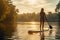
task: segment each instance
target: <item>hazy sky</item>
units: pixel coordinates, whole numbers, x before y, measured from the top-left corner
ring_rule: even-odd
[[[54,12],[55,10],[56,4],[57,4],[59,0],[12,0],[14,5],[16,5],[16,8],[20,9],[19,10],[20,15],[21,13],[25,13],[30,12],[28,13],[32,12],[30,13],[35,12],[40,12],[40,9],[43,8],[45,9],[45,12],[49,12],[50,11]]]

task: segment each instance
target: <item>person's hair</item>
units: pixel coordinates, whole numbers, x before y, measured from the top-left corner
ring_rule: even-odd
[[[44,8],[41,8],[41,12],[44,12]]]

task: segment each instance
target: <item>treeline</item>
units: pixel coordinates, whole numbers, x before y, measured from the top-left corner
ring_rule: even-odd
[[[26,22],[35,21],[39,21],[40,20],[39,13],[37,14],[33,13],[29,13],[25,14],[26,13],[18,15],[17,20],[19,22]]]
[[[51,22],[58,22],[59,18],[58,17],[59,13],[54,13],[48,12],[47,18],[48,20],[46,21]]]
[[[8,38],[10,38],[13,34],[16,28],[16,20],[17,12],[17,8],[16,10],[14,5],[13,5],[11,0],[0,0],[0,38],[1,36],[0,40],[4,40],[8,40]],[[4,38],[6,37],[7,39]],[[1,39],[1,38],[2,38],[3,39]]]
[[[40,21],[40,14],[39,13],[35,14],[37,13],[26,13],[22,14],[18,14],[17,21],[18,22],[29,22],[33,21],[38,22]],[[46,14],[47,20],[49,22],[57,22],[58,20],[58,14],[56,13],[48,12],[48,14]],[[45,21],[46,21],[46,20],[45,19]]]

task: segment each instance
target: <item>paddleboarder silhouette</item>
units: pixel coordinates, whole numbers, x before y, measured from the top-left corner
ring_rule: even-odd
[[[41,8],[40,17],[40,31],[43,31],[43,32],[40,32],[41,40],[44,40],[44,22],[46,20],[47,21],[46,13],[45,15],[44,8]],[[52,29],[52,27],[48,22],[46,23],[48,23],[49,27],[49,29]]]
[[[44,30],[44,21],[46,17],[46,15],[44,11],[44,8],[41,8],[40,17],[40,29],[41,31]]]

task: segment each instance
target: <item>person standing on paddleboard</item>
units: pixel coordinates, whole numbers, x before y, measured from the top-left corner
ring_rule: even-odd
[[[40,29],[41,31],[44,30],[44,21],[46,17],[46,15],[44,11],[44,8],[41,8],[40,17]]]

